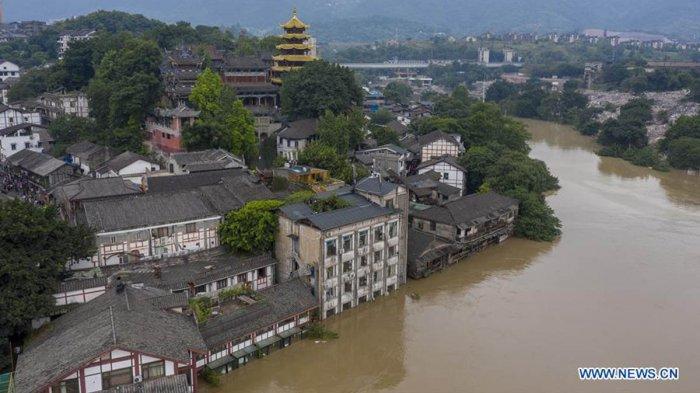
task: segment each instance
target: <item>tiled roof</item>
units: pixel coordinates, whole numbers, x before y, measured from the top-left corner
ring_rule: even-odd
[[[163,310],[154,304],[153,298],[172,295],[166,292],[149,288],[138,289],[127,286],[120,291],[114,288],[93,300],[80,306],[52,322],[51,326],[33,339],[18,358],[15,379],[16,393],[37,393],[42,391],[57,379],[75,370],[78,366],[87,362],[114,348],[136,351],[188,363],[190,359],[189,350],[206,351],[206,346],[192,319],[185,316]]]
[[[384,180],[380,177],[368,177],[361,180],[355,185],[355,189],[361,192],[364,192],[375,195],[383,196],[395,191],[397,189],[398,185],[389,181]]]
[[[486,217],[490,214],[499,212],[511,206],[520,204],[518,200],[492,192],[481,194],[471,194],[446,203],[441,206],[434,206],[424,210],[416,210],[411,212],[412,216],[456,226],[462,224],[471,225],[475,220]]]
[[[102,174],[112,171],[117,173],[121,170],[137,161],[142,160],[147,162],[151,162],[151,160],[139,154],[128,151],[126,151],[114,157],[108,161],[104,163],[104,165],[95,171]]]
[[[150,176],[147,178],[148,190],[149,193],[157,192],[181,190],[199,187],[209,185],[219,184],[224,177],[241,176],[248,174],[246,169],[239,168],[237,169],[227,169],[178,175],[166,176]]]
[[[438,130],[439,131],[434,131],[428,134],[420,136],[418,139],[419,145],[424,146],[440,139],[443,139],[448,142],[452,143],[456,145],[461,146],[453,136]]]
[[[36,175],[43,177],[50,174],[64,166],[68,165],[66,163],[51,156],[43,153],[39,153],[28,149],[24,149],[9,157],[7,160],[13,165],[21,168]]]
[[[136,194],[141,193],[140,187],[128,180],[118,177],[100,178],[84,177],[61,185],[54,188],[51,193],[56,199],[66,199],[71,201],[75,201],[99,198]]]
[[[282,130],[279,134],[279,137],[289,139],[306,139],[312,136],[316,135],[318,126],[318,119],[303,119],[289,123],[287,127]]]
[[[420,169],[433,166],[439,163],[443,162],[448,164],[460,170],[461,171],[466,173],[467,171],[457,160],[454,156],[445,155],[444,156],[436,158],[431,159],[423,162],[417,166],[417,169]]]
[[[260,299],[255,303],[229,313],[223,314],[211,319],[204,324],[200,325],[200,332],[210,349],[230,340],[238,338],[297,314],[316,308],[317,304],[315,297],[311,294],[311,289],[299,279],[293,279],[258,292]]]
[[[189,172],[194,172],[235,168],[242,168],[246,166],[241,158],[234,155],[221,149],[212,149],[208,150],[191,152],[176,153],[172,155],[172,159],[185,170]]]

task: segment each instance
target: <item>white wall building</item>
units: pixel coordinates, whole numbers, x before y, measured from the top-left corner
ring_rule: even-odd
[[[0,157],[5,158],[9,157],[20,151],[27,149],[37,152],[42,152],[43,148],[41,145],[41,135],[38,129],[43,127],[30,124],[21,124],[10,127],[0,129]]]
[[[9,78],[20,78],[20,67],[16,64],[9,61],[0,59],[0,81],[4,81]]]
[[[25,123],[36,124],[38,125],[42,123],[40,113],[35,111],[27,111],[5,105],[0,105],[0,129],[1,129]]]
[[[142,176],[152,172],[160,171],[160,165],[156,162],[138,154],[127,151],[116,156],[108,161],[101,167],[95,170],[95,178],[116,177],[120,176],[137,184],[141,183]]]
[[[464,149],[459,140],[453,135],[438,131],[434,131],[419,138],[420,150],[420,158],[422,162],[441,157],[446,155],[454,157],[458,157],[459,155]]]
[[[455,158],[451,156],[442,156],[444,157],[437,158],[422,162],[417,168],[418,170],[418,174],[423,174],[432,171],[437,172],[441,177],[439,181],[454,187],[460,189],[461,195],[465,195],[466,187],[467,170],[459,164]]]

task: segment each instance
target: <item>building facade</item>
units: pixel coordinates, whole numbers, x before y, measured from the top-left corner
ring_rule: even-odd
[[[20,78],[20,67],[16,64],[12,62],[5,60],[0,60],[0,81],[4,81],[3,82],[9,78]]]
[[[153,115],[148,117],[146,121],[146,129],[149,135],[149,142],[152,149],[166,154],[184,151],[182,144],[182,134],[184,127],[193,125],[200,112],[192,109],[181,103],[177,107],[170,109],[156,108]]]
[[[302,67],[306,63],[315,60],[316,56],[315,44],[307,32],[309,26],[300,20],[297,16],[296,8],[294,9],[291,19],[282,25],[284,33],[281,37],[283,42],[276,47],[280,53],[273,57],[274,65],[271,69],[272,75],[271,81],[276,84],[281,84],[283,75],[288,72]]]
[[[464,149],[461,143],[452,135],[439,131],[435,131],[419,138],[420,150],[420,160],[423,162],[428,161],[434,158],[438,158],[446,155],[454,157],[458,157],[459,155]]]
[[[443,156],[441,157],[422,162],[417,168],[418,174],[422,174],[433,171],[440,174],[440,182],[456,188],[460,190],[460,195],[464,195],[466,191],[467,170],[459,164],[453,156]]]

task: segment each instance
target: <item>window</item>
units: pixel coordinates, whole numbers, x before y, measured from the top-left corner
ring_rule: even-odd
[[[134,383],[133,382],[132,368],[123,369],[102,373],[102,389],[104,390],[112,388],[117,386]]]
[[[375,242],[380,241],[381,241],[384,239],[384,235],[383,226],[378,226],[374,228],[374,238]]]
[[[367,241],[368,231],[366,230],[362,230],[364,231],[360,231],[358,235],[358,247],[363,247],[367,245]]]
[[[386,207],[391,209],[395,208],[394,207],[393,199],[390,199],[386,201]]]
[[[75,379],[66,380],[52,386],[52,393],[79,393],[79,381],[76,377]]]
[[[352,271],[353,269],[352,261],[347,261],[343,263],[343,273],[347,273]]]
[[[389,223],[389,238],[394,238],[397,236],[398,232],[398,223],[396,222],[393,222]]]
[[[331,278],[335,277],[335,266],[331,266],[326,269],[326,278]]]
[[[185,230],[187,234],[198,232],[197,231],[196,223],[188,223],[187,225],[186,223]]]
[[[436,231],[436,222],[431,221],[430,224],[430,230],[432,231]]]
[[[160,228],[152,229],[152,236],[158,238],[169,236],[170,232],[168,227],[162,227]]]
[[[155,379],[156,378],[161,377],[165,375],[165,370],[164,361],[155,361],[157,362],[146,363],[142,365],[142,374],[143,380]]]
[[[396,275],[395,266],[388,266],[387,269],[387,277],[391,277],[395,275],[395,273]]]
[[[242,273],[237,276],[237,283],[245,283],[247,280],[247,275],[246,273]]]
[[[343,251],[344,252],[352,251],[353,247],[353,236],[351,235],[346,235],[342,237]]]
[[[218,290],[225,288],[228,286],[228,280],[226,279],[221,279],[223,280],[218,280],[216,284]]]
[[[360,259],[360,266],[362,266],[363,267],[368,265],[368,260],[367,256],[361,256]]]
[[[12,143],[11,146],[11,150],[14,151],[18,148],[17,147],[16,143]]]
[[[373,272],[373,282],[377,283],[378,282],[381,280],[381,273],[380,271],[377,271]]]
[[[388,252],[388,256],[389,258],[393,257],[397,255],[397,247],[395,246],[390,246]]]
[[[381,262],[382,260],[382,252],[381,250],[379,251],[375,251],[374,254],[374,262],[377,263]]]
[[[345,282],[344,285],[344,293],[351,293],[352,291],[352,282]]]
[[[335,296],[335,287],[328,287],[330,288],[326,288],[325,294],[327,299],[336,297]]]
[[[326,257],[334,256],[337,255],[336,239],[331,239],[333,240],[326,240],[325,244],[326,246]]]
[[[263,267],[258,269],[258,278],[265,278],[267,275],[267,268],[265,267]]]
[[[25,142],[25,148],[28,149],[29,149],[31,145],[30,144],[29,142]]]
[[[361,277],[360,277],[358,281],[358,285],[361,287],[365,287],[367,284],[367,277],[365,276]]]
[[[449,174],[448,172],[444,172],[443,175],[443,179],[445,180],[449,180]]]
[[[200,285],[196,287],[195,288],[195,294],[205,293],[207,292],[207,288],[206,284],[204,285]]]
[[[423,221],[418,221],[417,223],[417,227],[419,230],[423,230],[424,226],[423,225]]]

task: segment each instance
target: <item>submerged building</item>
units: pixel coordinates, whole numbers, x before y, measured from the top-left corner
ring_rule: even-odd
[[[316,60],[314,40],[310,36],[307,31],[309,26],[300,20],[297,16],[296,8],[294,9],[291,19],[280,26],[285,30],[281,37],[283,42],[276,47],[280,54],[273,57],[274,65],[271,70],[272,74],[271,81],[276,84],[281,84],[283,75],[288,72],[302,67],[305,63]]]

